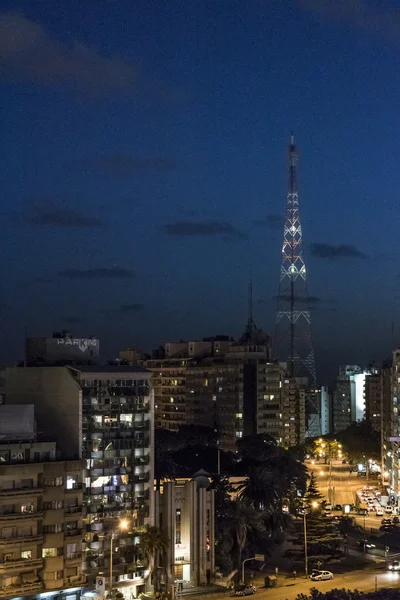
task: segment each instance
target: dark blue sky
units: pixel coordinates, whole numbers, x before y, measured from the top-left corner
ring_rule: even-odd
[[[246,324],[248,271],[253,270],[256,322],[272,334],[279,272],[282,229],[278,217],[284,213],[287,179],[287,146],[292,128],[298,141],[301,212],[310,294],[316,298],[312,324],[320,379],[331,375],[339,362],[363,363],[387,357],[400,332],[398,156],[400,79],[400,15],[397,2],[386,0],[173,0],[166,2],[121,0],[50,2],[2,1],[0,14],[1,208],[1,361],[11,361],[21,356],[24,325],[36,335],[70,327],[77,335],[96,334],[101,338],[103,358],[114,356],[120,347],[131,343],[147,350],[169,339],[202,337],[219,333],[238,335]]]

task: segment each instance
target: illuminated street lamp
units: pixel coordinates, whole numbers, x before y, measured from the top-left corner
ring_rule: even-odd
[[[113,544],[115,533],[117,529],[124,530],[126,530],[129,526],[129,521],[126,519],[121,519],[117,526],[116,530],[115,530],[111,532],[110,545],[110,560],[109,575],[110,579],[109,584],[109,593],[111,599],[112,597],[112,591],[113,563]]]

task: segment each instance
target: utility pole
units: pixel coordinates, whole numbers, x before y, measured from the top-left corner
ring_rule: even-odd
[[[306,513],[306,511],[304,508],[303,517],[304,537],[304,548],[305,568],[305,573],[306,579],[308,576],[308,556],[307,537]]]

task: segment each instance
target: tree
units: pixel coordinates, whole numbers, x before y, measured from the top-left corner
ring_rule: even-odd
[[[309,481],[304,497],[304,507],[308,512],[315,508],[313,503],[320,503],[323,497],[321,493],[318,491],[315,473],[311,472]]]
[[[156,593],[158,590],[157,568],[159,565],[159,558],[168,550],[170,542],[162,530],[155,526],[148,526],[140,536],[140,547],[148,562],[149,575],[154,574],[153,580],[154,590]]]
[[[235,503],[235,528],[237,549],[238,567],[239,571],[241,568],[243,551],[246,545],[247,539],[250,532],[262,531],[262,522],[258,513],[254,510],[252,506],[247,505],[245,502],[237,500]]]
[[[165,478],[169,479],[173,479],[177,474],[178,466],[174,459],[172,453],[160,446],[155,446],[155,459],[154,464],[155,468],[156,488],[157,491],[160,491],[161,484],[161,480]]]

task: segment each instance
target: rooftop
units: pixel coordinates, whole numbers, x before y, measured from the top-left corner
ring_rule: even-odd
[[[113,373],[117,374],[128,373],[135,373],[150,374],[151,372],[144,367],[140,366],[116,365],[82,365],[70,367],[80,372],[87,373]]]

